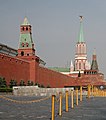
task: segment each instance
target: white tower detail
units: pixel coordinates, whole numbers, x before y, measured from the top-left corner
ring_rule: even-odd
[[[72,62],[72,61],[71,59],[70,71],[70,73],[74,71],[74,66]]]

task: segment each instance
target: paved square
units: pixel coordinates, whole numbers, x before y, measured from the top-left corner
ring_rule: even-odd
[[[9,95],[5,97],[18,101],[33,101],[33,102],[29,103],[20,103],[12,101],[7,100],[3,98],[0,98],[0,120],[35,120],[51,120],[51,98],[38,102],[34,102],[35,100],[38,100],[43,98],[45,97],[27,96],[15,96]],[[55,120],[106,120],[106,98],[104,97],[95,97],[97,98],[91,97],[93,98],[88,99],[85,97],[84,97],[82,102],[81,103],[80,101],[78,106],[74,105],[74,109],[71,109],[70,107],[71,102],[69,99],[69,112],[65,112],[65,99],[63,99],[63,108],[62,117],[58,116],[58,109],[59,103],[56,102],[55,105]]]

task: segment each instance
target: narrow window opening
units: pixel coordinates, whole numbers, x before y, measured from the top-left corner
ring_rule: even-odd
[[[24,32],[24,27],[22,28],[23,30]]]
[[[22,56],[24,56],[24,52],[22,50],[21,55]]]
[[[26,31],[28,31],[28,27],[26,27]]]

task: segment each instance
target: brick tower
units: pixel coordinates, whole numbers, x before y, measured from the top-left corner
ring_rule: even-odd
[[[34,45],[32,38],[32,35],[31,26],[28,21],[27,18],[28,17],[25,17],[23,22],[20,26],[20,35],[19,42],[18,53],[17,58],[19,58],[23,60],[25,61],[23,62],[27,62],[29,63],[29,67],[28,72],[29,70],[29,76],[30,80],[34,82],[35,83],[37,79],[38,72],[39,62],[40,59],[37,55],[36,57]]]
[[[19,43],[18,52],[18,56],[16,57],[28,60],[30,60],[34,59],[35,55],[34,43],[33,42],[32,37],[31,26],[28,21],[26,17],[25,17],[23,22],[20,26],[20,34]]]
[[[87,67],[88,62],[87,61],[87,49],[86,51],[87,47],[86,49],[86,44],[84,40],[83,27],[83,16],[80,16],[80,29],[78,39],[78,41],[76,45],[75,61],[74,66],[75,67],[74,70],[77,71],[84,71]]]

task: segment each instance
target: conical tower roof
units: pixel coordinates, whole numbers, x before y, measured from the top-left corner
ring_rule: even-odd
[[[80,28],[79,32],[78,41],[79,43],[84,42],[85,42],[84,39],[84,38],[83,25],[83,21],[82,23],[83,19],[83,16],[80,16]]]
[[[27,17],[25,17],[23,23],[20,25],[30,25],[28,21]]]

